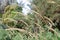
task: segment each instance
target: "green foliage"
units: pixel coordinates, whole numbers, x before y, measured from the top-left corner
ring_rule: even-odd
[[[0,40],[60,40],[60,30],[57,27],[56,25],[57,25],[57,23],[59,23],[60,20],[60,14],[57,12],[59,9],[60,6],[58,6],[59,2],[58,0],[57,1],[53,1],[57,3],[52,3],[52,0],[51,0],[51,2],[49,0],[37,0],[37,1],[35,0],[33,2],[31,6],[34,6],[34,8],[31,10],[32,11],[32,14],[29,13],[29,14],[25,15],[22,13],[22,7],[20,7],[16,5],[9,5],[5,8],[5,10],[4,10],[4,14],[2,14],[2,17],[0,18]],[[53,20],[57,20],[54,23]],[[55,26],[56,28],[54,29],[52,27],[54,27]],[[33,3],[35,3],[33,4]],[[35,8],[35,7],[37,7]],[[35,6],[34,5],[35,5]],[[58,27],[59,27],[59,26]]]

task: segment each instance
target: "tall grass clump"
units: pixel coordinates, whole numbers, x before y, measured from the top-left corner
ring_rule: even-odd
[[[4,13],[3,15],[2,13],[2,17],[0,19],[0,40],[60,40],[60,32],[58,23],[60,22],[60,16],[59,12],[56,11],[58,11],[60,6],[59,5],[59,0],[55,1],[51,0],[33,0],[32,4],[30,5],[32,6],[31,13],[29,13],[26,15],[25,16],[22,12],[22,7],[20,7],[17,5],[9,5],[5,8]],[[27,10],[29,10],[28,8]]]

